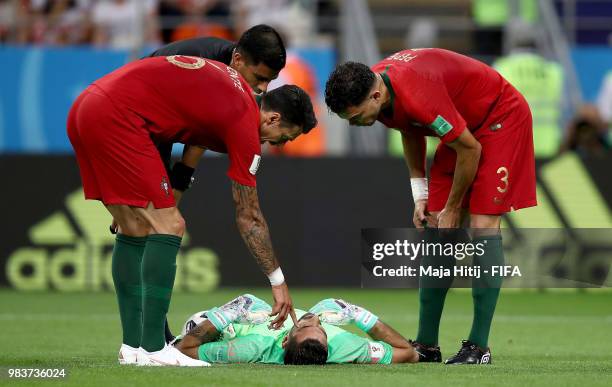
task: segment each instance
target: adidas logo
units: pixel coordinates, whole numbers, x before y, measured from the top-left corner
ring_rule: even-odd
[[[8,281],[15,289],[24,290],[93,291],[114,289],[111,272],[111,259],[115,236],[107,230],[112,219],[106,209],[97,201],[85,201],[81,188],[66,197],[64,206],[30,227],[27,235],[32,245],[22,247],[12,252],[6,261],[5,273]],[[177,259],[177,272],[174,289],[197,292],[205,292],[216,288],[220,279],[217,254],[211,249],[199,247],[189,247],[190,241],[187,233],[183,239],[182,248]]]

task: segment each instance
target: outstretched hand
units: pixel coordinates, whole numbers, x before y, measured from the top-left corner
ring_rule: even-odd
[[[272,286],[272,292],[274,300],[274,304],[270,316],[278,316],[270,323],[270,328],[275,329],[281,329],[288,315],[290,315],[293,321],[294,325],[297,325],[297,320],[291,297],[286,283],[280,284],[282,285]]]

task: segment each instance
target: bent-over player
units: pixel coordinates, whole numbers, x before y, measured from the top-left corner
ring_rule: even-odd
[[[273,313],[278,315],[272,325],[280,326],[289,314],[295,319],[290,295],[272,246],[267,224],[259,207],[255,176],[260,165],[261,143],[287,141],[309,131],[316,123],[310,99],[304,91],[294,86],[285,86],[265,95],[258,106],[245,80],[233,69],[219,62],[186,56],[167,56],[140,60],[130,63],[94,82],[76,99],[69,113],[67,132],[76,154],[86,199],[101,200],[119,226],[112,259],[112,273],[118,300],[124,340],[119,353],[119,363],[172,364],[182,354],[164,343],[164,324],[174,282],[177,255],[186,224],[176,205],[171,183],[154,142],[179,142],[229,154],[230,163],[227,174],[231,181],[238,228],[247,246],[270,281],[275,302]]]
[[[443,49],[414,49],[395,53],[370,68],[363,64],[350,62],[339,65],[327,80],[325,100],[331,110],[354,125],[370,126],[377,120],[389,127],[401,131],[405,158],[410,174],[415,207],[413,221],[416,227],[432,226],[444,229],[460,227],[463,215],[469,215],[469,226],[474,232],[475,242],[484,243],[484,255],[475,259],[474,264],[485,268],[504,264],[500,227],[501,215],[507,212],[536,205],[535,163],[530,109],[523,96],[494,69],[474,59]],[[447,360],[445,364],[488,364],[491,360],[488,339],[492,320],[501,285],[501,278],[490,274],[473,281],[474,318],[468,340],[464,340],[458,353]],[[438,340],[439,323],[446,295],[451,281],[432,283],[431,279],[421,278],[419,297],[420,304],[419,329],[415,345],[424,361],[442,361]],[[438,136],[440,140],[427,180],[425,136]],[[430,265],[424,257],[422,265]]]

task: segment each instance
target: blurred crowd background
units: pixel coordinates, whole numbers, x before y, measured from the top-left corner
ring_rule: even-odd
[[[326,77],[337,61],[348,59],[372,63],[391,53],[405,48],[430,47],[446,48],[476,57],[494,66],[528,98],[534,112],[536,152],[539,157],[551,157],[569,150],[590,154],[607,153],[610,148],[610,125],[612,114],[612,0],[255,0],[0,0],[0,42],[6,47],[18,46],[49,49],[83,47],[127,52],[126,61],[137,59],[156,47],[173,41],[201,36],[212,36],[235,41],[246,28],[259,23],[270,24],[281,32],[291,53],[287,67],[276,84],[295,83],[307,89],[317,102],[321,123],[316,133],[273,153],[302,156],[357,154],[374,156],[401,155],[401,144],[398,134],[381,128],[349,130],[344,124],[326,113],[320,97]],[[0,140],[0,151],[11,146]]]
[[[320,30],[316,29],[314,19],[334,9],[334,1],[251,0],[41,0],[1,0],[0,5],[0,38],[3,43],[36,44],[60,46],[85,44],[122,49],[132,49],[144,44],[156,45],[199,36],[213,36],[234,40],[251,25],[262,23],[272,24],[284,30],[291,42],[305,43]]]

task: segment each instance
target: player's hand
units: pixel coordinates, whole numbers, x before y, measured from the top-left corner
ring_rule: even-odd
[[[274,305],[270,314],[270,316],[278,316],[270,323],[270,328],[275,329],[281,329],[288,315],[290,315],[293,321],[294,325],[297,325],[297,320],[293,306],[292,300],[286,283],[280,284],[282,285],[272,286],[272,292],[274,300]]]
[[[413,219],[414,225],[418,228],[424,228],[425,224],[427,221],[429,214],[427,210],[427,199],[420,199],[415,202],[415,206],[413,215]]]
[[[265,323],[269,318],[270,313],[272,310],[271,306],[264,301],[253,295],[249,294],[244,294],[217,308],[213,309],[222,312],[224,317],[233,323],[244,324],[253,324],[255,325]]]
[[[311,308],[310,312],[319,316],[320,321],[326,323],[334,325],[345,325],[353,323],[360,329],[365,332],[367,332],[375,325],[379,318],[363,307],[358,306],[341,299],[326,299],[321,301]]]
[[[264,301],[250,294],[244,294],[219,307],[215,307],[206,312],[205,317],[213,324],[217,331],[221,332],[233,323],[244,324],[261,324],[267,322],[270,316],[271,307]]]
[[[321,322],[323,322],[334,325],[347,325],[355,321],[356,308],[357,307],[341,299],[335,299],[329,298],[319,301],[317,304],[310,308],[309,312],[319,316]]]
[[[461,209],[455,208],[449,208],[445,207],[438,215],[438,228],[445,229],[458,228],[460,224]]]

